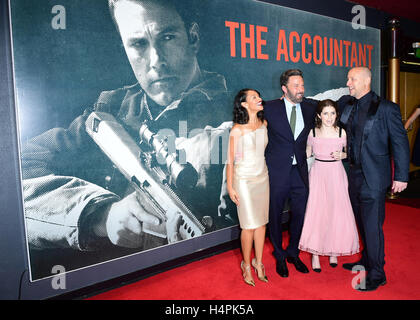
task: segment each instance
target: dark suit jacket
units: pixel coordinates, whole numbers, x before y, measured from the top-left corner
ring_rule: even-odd
[[[409,145],[407,135],[402,123],[400,109],[398,105],[390,101],[381,98],[372,92],[372,98],[365,124],[362,137],[360,158],[362,169],[369,187],[374,190],[380,190],[385,189],[391,184],[391,153],[393,157],[395,170],[394,180],[408,182],[409,164]],[[339,120],[348,133],[347,125],[351,110],[354,105],[355,99],[350,96],[342,96],[338,102],[341,116]]]
[[[308,170],[306,158],[306,147],[308,134],[310,130],[314,125],[315,109],[316,105],[311,101],[304,99],[300,104],[304,121],[304,127],[299,136],[294,140],[287,116],[284,100],[277,99],[265,102],[264,109],[264,116],[268,123],[268,144],[265,151],[266,161],[270,174],[270,185],[275,186],[283,186],[288,184],[287,179],[292,168],[293,156],[295,154],[299,172],[306,186],[309,187],[308,176]]]

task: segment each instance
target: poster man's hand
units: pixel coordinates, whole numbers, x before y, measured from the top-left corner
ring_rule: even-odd
[[[142,224],[145,222],[156,225],[161,224],[158,218],[148,212],[139,202],[134,192],[118,202],[111,205],[106,222],[106,229],[108,237],[113,244],[120,246],[131,248],[136,248],[142,246],[144,233]]]

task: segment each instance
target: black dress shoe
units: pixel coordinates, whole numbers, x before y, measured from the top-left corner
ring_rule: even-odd
[[[367,277],[366,279],[365,286],[361,286],[358,288],[356,290],[364,292],[372,291],[376,290],[379,286],[382,286],[386,284],[386,278],[379,279],[375,280],[371,280]]]
[[[301,261],[299,257],[287,257],[287,259],[286,259],[288,263],[294,264],[296,270],[302,273],[309,273],[309,271],[305,264]]]
[[[285,260],[283,259],[279,260],[277,260],[276,268],[276,272],[282,277],[288,277],[289,275],[289,273]]]
[[[363,264],[361,261],[356,261],[358,262],[350,263],[344,263],[343,266],[344,269],[352,271],[354,267],[358,265],[363,267],[366,271],[366,266],[364,265]]]

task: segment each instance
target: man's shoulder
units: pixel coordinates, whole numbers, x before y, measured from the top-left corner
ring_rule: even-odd
[[[273,114],[274,113],[275,115],[276,111],[275,110],[285,105],[283,100],[279,99],[274,99],[276,100],[272,100],[264,101],[264,113],[265,117],[269,119]]]
[[[392,101],[385,98],[383,98],[377,94],[373,91],[371,91],[371,102],[379,104],[378,105],[378,111],[385,111],[390,109],[394,109],[400,110],[400,108],[398,104]]]
[[[284,105],[284,100],[282,99],[275,99],[273,100],[269,100],[264,102],[264,107],[271,107],[275,106]]]
[[[100,111],[113,113],[117,112],[121,106],[122,102],[126,99],[135,94],[138,94],[142,92],[141,86],[137,83],[132,85],[128,85],[123,87],[111,90],[106,90],[101,92],[96,102],[95,103],[94,108],[96,111]]]
[[[354,104],[355,98],[350,95],[343,95],[336,101],[338,108],[339,112],[342,113],[344,112],[347,106],[350,106]]]
[[[313,107],[316,107],[319,101],[311,98],[308,98],[304,97],[301,103],[301,104],[306,105],[304,104],[309,105]]]
[[[378,112],[376,113],[386,116],[394,116],[401,117],[401,113],[400,106],[397,104],[387,99],[385,99],[379,98]]]
[[[350,95],[344,95],[340,97],[337,101],[338,104],[341,105],[347,104],[353,100],[355,100],[353,99],[355,98]]]
[[[206,99],[210,101],[214,100],[215,101],[222,98],[223,99],[227,97],[228,92],[226,80],[224,76],[215,72],[208,71],[206,70],[202,70],[202,77],[200,83],[195,86],[187,91],[184,95],[186,97],[192,95],[192,96],[199,95],[203,95]]]
[[[101,92],[98,98],[97,102],[100,103],[107,103],[112,99],[122,96],[122,99],[127,93],[132,92],[137,92],[141,90],[140,84],[136,83],[136,84],[124,86],[123,87],[111,90],[106,90]]]
[[[390,100],[383,98],[382,98],[378,96],[379,104],[382,108],[382,106],[394,108],[399,108],[399,105],[396,103]]]

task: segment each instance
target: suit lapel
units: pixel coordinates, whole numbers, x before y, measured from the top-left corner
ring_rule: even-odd
[[[340,121],[344,126],[344,128],[346,128],[348,123],[349,118],[352,111],[355,106],[354,107],[355,102],[355,98],[353,96],[347,103],[344,108],[342,113],[340,117]]]
[[[368,111],[366,120],[363,131],[363,137],[361,143],[361,150],[363,147],[364,141],[366,140],[370,133],[374,123],[374,118],[378,109],[380,102],[380,97],[375,94],[373,94],[371,102]]]
[[[296,140],[297,140],[308,130],[306,129],[311,129],[314,120],[312,116],[311,108],[305,106],[307,105],[302,101],[300,104],[302,115],[303,117],[304,127],[298,136]]]

